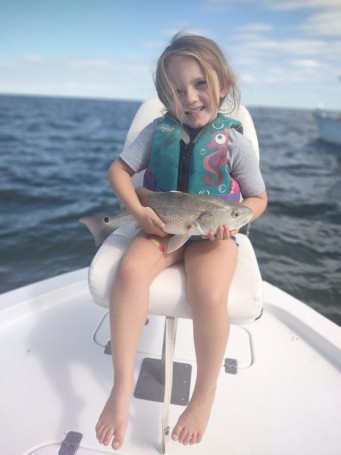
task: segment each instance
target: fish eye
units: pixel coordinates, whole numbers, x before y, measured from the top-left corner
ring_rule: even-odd
[[[238,215],[240,215],[238,210],[234,210],[231,214],[232,218],[236,218],[240,216]]]
[[[106,216],[105,218],[104,216],[104,221],[105,223],[109,223],[110,220],[108,216]]]

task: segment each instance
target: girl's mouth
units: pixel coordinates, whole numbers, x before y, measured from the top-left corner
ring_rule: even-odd
[[[185,111],[185,114],[191,116],[193,116],[197,114],[203,110],[204,110],[205,106],[202,106],[196,109],[190,110]]]

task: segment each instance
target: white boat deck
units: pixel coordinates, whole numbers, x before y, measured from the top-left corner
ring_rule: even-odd
[[[246,329],[234,326],[226,356],[238,359],[240,367],[236,375],[226,373],[222,367],[217,395],[209,425],[202,444],[184,447],[172,441],[168,453],[192,455],[210,454],[217,455],[339,455],[341,448],[341,329],[306,306],[271,285],[264,283],[265,305],[263,317]],[[68,431],[79,431],[83,436],[77,455],[90,455],[114,452],[98,443],[95,436],[94,427],[112,385],[112,360],[97,343],[105,345],[108,339],[107,321],[105,317],[93,340],[93,334],[106,311],[92,303],[87,287],[86,269],[78,271],[0,296],[0,357],[1,361],[0,450],[1,455],[20,455],[25,454],[44,455],[57,454],[61,443]],[[160,453],[162,403],[133,398],[127,435],[123,448],[115,453],[123,455]],[[136,377],[144,357],[160,357],[163,333],[163,318],[151,317],[142,337],[136,364]],[[192,342],[191,321],[180,320],[175,355],[176,361],[193,364],[192,385],[195,377],[194,351]],[[170,412],[170,425],[174,425],[183,407],[172,404]],[[249,330],[254,344],[249,348]]]

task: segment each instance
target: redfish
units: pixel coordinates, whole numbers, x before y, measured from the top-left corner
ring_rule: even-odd
[[[252,214],[252,210],[240,203],[232,202],[217,196],[184,193],[180,192],[148,192],[139,196],[140,201],[143,206],[151,207],[165,224],[162,229],[166,232],[173,235],[169,241],[167,251],[169,253],[179,248],[193,235],[206,235],[212,230],[216,233],[218,226],[227,225],[231,231],[239,229],[250,221]],[[95,238],[96,245],[100,245],[104,240],[122,224],[135,221],[134,217],[126,210],[124,209],[115,215],[107,215],[95,217],[84,217],[79,220],[86,225]]]

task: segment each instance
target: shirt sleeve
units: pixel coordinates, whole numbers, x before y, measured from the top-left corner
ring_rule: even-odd
[[[119,156],[135,173],[137,173],[147,168],[149,160],[152,140],[152,137],[156,127],[157,120],[150,123],[140,132],[132,143],[127,147],[123,151]]]
[[[231,176],[238,182],[241,192],[243,198],[254,196],[264,191],[265,191],[265,184],[260,169],[259,162],[250,140],[232,128],[230,132],[229,144],[228,148],[229,158],[228,165]]]

